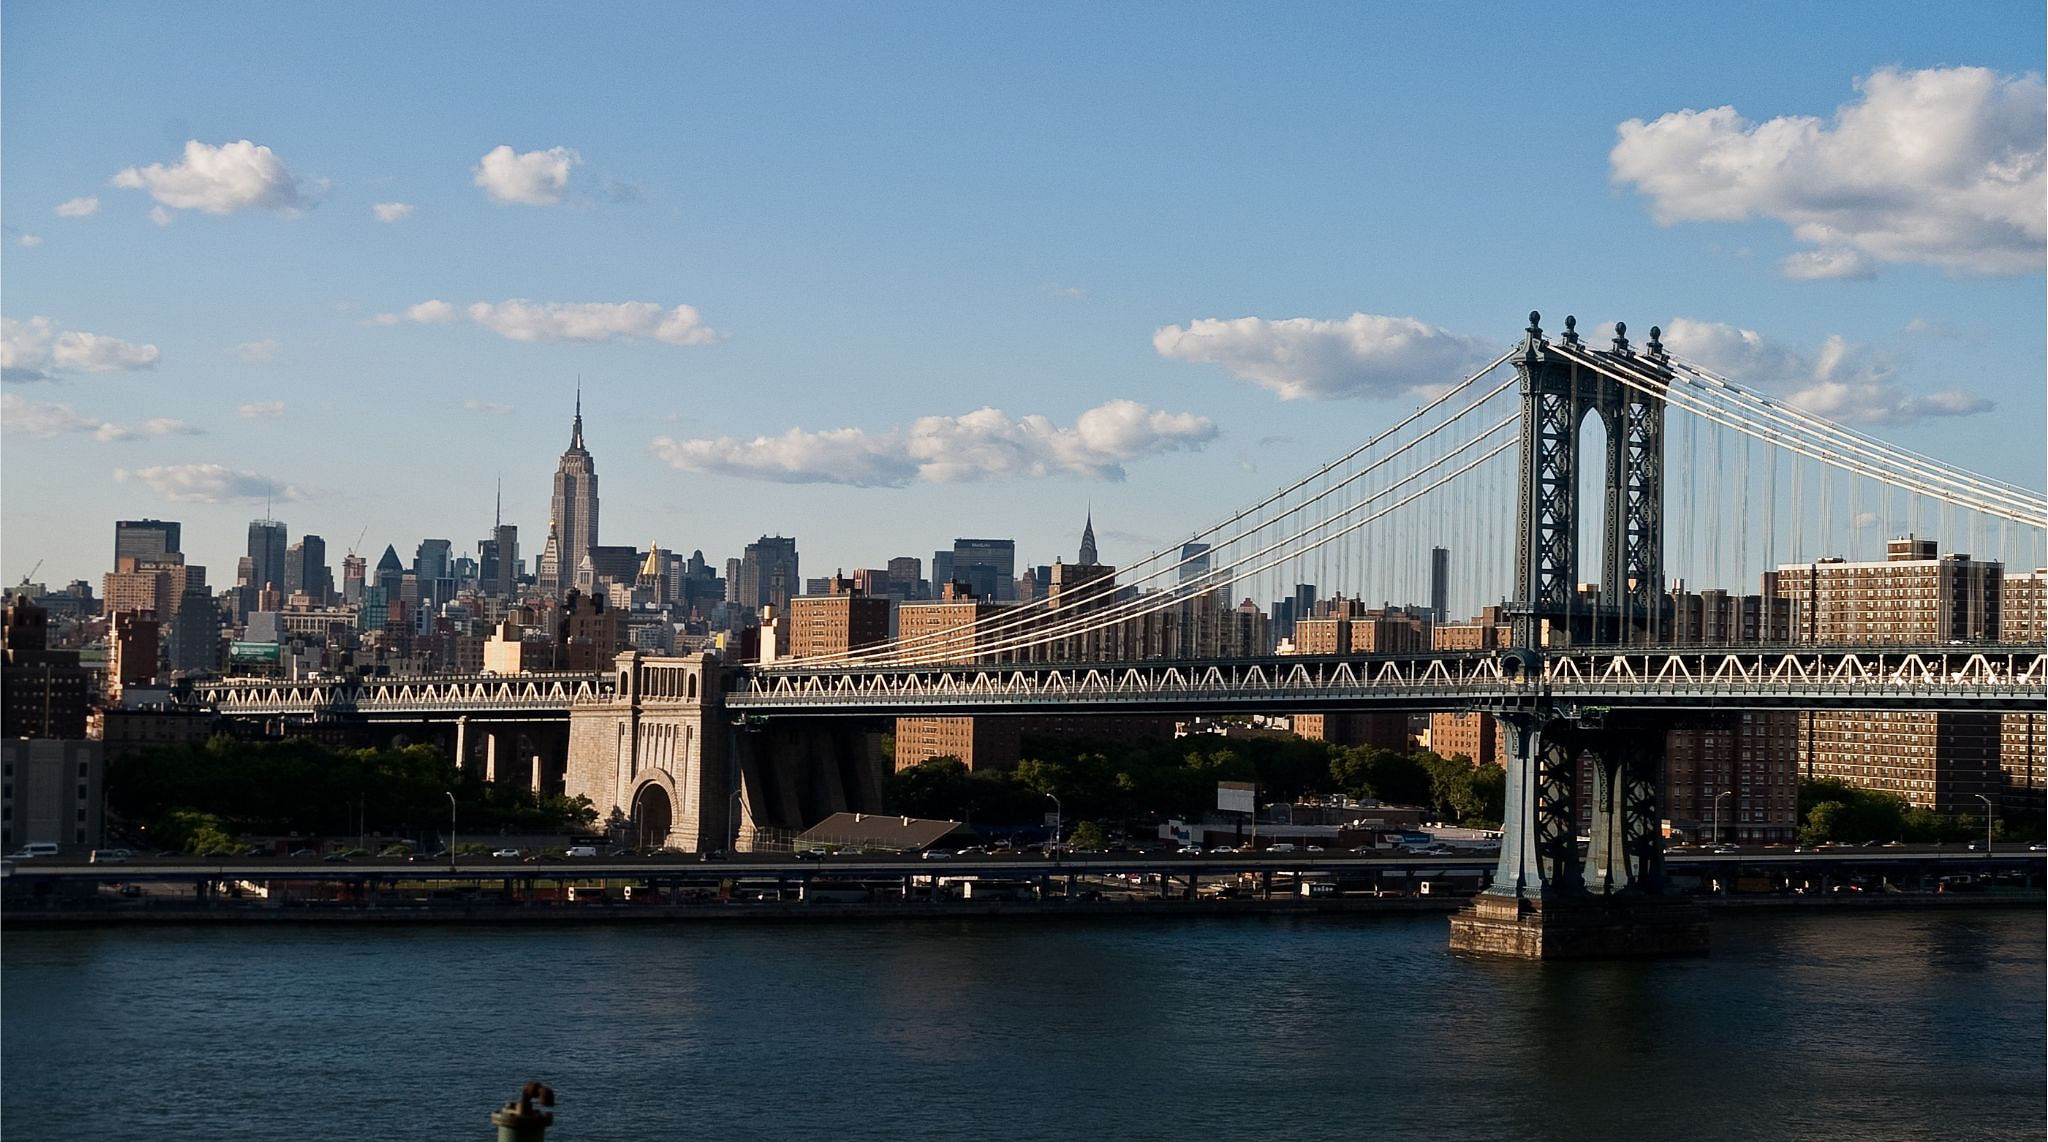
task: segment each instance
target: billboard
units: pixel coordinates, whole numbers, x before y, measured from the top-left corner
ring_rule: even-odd
[[[230,657],[231,661],[276,663],[280,661],[280,645],[276,643],[260,643],[235,641],[230,643]]]
[[[1217,808],[1222,811],[1232,811],[1250,814],[1255,813],[1256,785],[1251,783],[1218,781],[1217,792]]]

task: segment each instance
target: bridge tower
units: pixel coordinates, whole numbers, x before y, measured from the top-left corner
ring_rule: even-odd
[[[1553,347],[1545,338],[1534,311],[1514,365],[1521,379],[1522,411],[1514,636],[1518,647],[1534,650],[1545,644],[1630,641],[1662,631],[1665,606],[1663,556],[1663,398],[1581,365],[1577,358],[1591,355],[1642,378],[1653,389],[1669,379],[1668,359],[1654,327],[1643,357],[1635,355],[1619,322],[1610,350],[1587,351],[1577,333],[1575,317],[1566,317],[1561,347]],[[1581,456],[1580,433],[1588,415],[1598,415],[1605,430],[1603,534],[1603,565],[1597,606],[1578,599],[1582,465],[1597,458]]]
[[[1506,803],[1501,855],[1492,886],[1452,921],[1452,949],[1530,959],[1703,951],[1708,930],[1699,906],[1664,896],[1659,790],[1667,723],[1654,716],[1620,716],[1558,704],[1541,687],[1543,655],[1551,648],[1650,641],[1660,636],[1668,619],[1663,576],[1663,398],[1657,393],[1671,374],[1655,327],[1642,357],[1635,355],[1619,322],[1610,350],[1588,350],[1567,316],[1560,346],[1547,342],[1533,311],[1516,363],[1523,403],[1513,662],[1535,687],[1522,703],[1498,710],[1508,744]],[[1606,431],[1602,575],[1597,603],[1579,598],[1580,430],[1588,414],[1598,414]],[[1578,845],[1580,765],[1592,766],[1590,843],[1582,859]],[[1642,378],[1641,388],[1623,384],[1587,362]]]

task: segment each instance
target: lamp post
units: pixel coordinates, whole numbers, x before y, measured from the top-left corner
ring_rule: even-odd
[[[1991,852],[1993,831],[1993,804],[1990,798],[1982,794],[1972,794],[1978,799],[1984,802],[1986,807],[1986,831],[1985,852],[1988,858]]]
[[[1055,820],[1054,820],[1050,854],[1057,859],[1063,820],[1063,807],[1058,796],[1046,791],[1045,796],[1054,801],[1055,807]]]
[[[457,803],[453,791],[448,791],[446,795],[450,801],[451,809],[451,825],[448,846],[448,854],[451,872],[455,870],[456,864],[456,821]]]
[[[1719,827],[1720,815],[1720,804],[1722,799],[1734,796],[1734,790],[1726,790],[1716,795],[1714,799],[1713,830],[1713,840],[1716,845],[1721,844],[1721,839]]]

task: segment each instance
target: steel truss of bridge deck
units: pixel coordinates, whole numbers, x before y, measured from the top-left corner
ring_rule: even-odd
[[[1089,664],[1033,663],[906,667],[790,667],[736,671],[727,681],[725,706],[750,715],[889,715],[1060,712],[1314,712],[1319,709],[1478,710],[1546,706],[1673,709],[1852,709],[1964,710],[1988,713],[2039,711],[2044,702],[2044,654],[2036,647],[1749,647],[1737,648],[1610,648],[1549,652],[1481,651],[1401,656],[1280,656],[1224,661],[1157,661]]]
[[[196,685],[193,696],[228,717],[321,717],[350,718],[514,715],[524,718],[566,717],[569,707],[579,701],[608,700],[616,686],[610,673],[577,672],[496,676],[473,675],[372,678],[287,682],[259,679],[230,679]]]
[[[1476,651],[1394,656],[1281,656],[1215,661],[1158,660],[1120,663],[1030,663],[921,666],[734,668],[726,673],[724,704],[736,712],[761,716],[888,716],[1055,713],[1312,712],[1319,710],[1485,710],[1548,706],[1602,706],[1617,709],[1880,709],[2039,712],[2048,698],[2048,656],[2033,646],[1887,647],[1752,646],[1735,648],[1585,648],[1562,652]],[[566,718],[572,704],[612,701],[617,679],[609,672],[499,676],[433,676],[293,682],[233,678],[195,686],[194,697],[226,716],[361,719],[504,717],[532,720]]]

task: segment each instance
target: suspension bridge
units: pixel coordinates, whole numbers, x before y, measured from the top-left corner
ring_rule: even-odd
[[[1508,813],[1494,888],[1457,931],[1461,947],[1512,954],[1673,950],[1701,938],[1690,915],[1662,907],[1658,788],[1664,729],[1695,713],[1732,710],[1886,710],[2039,713],[2048,688],[2040,642],[2001,641],[1993,575],[2045,566],[2043,494],[1912,451],[1735,381],[1668,351],[1655,328],[1639,350],[1619,323],[1601,349],[1582,338],[1572,317],[1552,339],[1533,312],[1520,342],[1341,456],[1173,546],[1126,566],[1057,565],[1047,597],[1018,605],[950,604],[954,616],[876,643],[749,664],[622,655],[615,669],[583,675],[364,680],[294,684],[236,678],[202,686],[200,695],[230,717],[569,720],[568,784],[603,806],[659,817],[673,844],[711,848],[734,831],[733,813],[795,794],[741,727],[837,718],[1134,712],[1480,711],[1500,718],[1508,741]],[[1435,598],[1430,619],[1485,612],[1487,635],[1465,650],[1410,647],[1304,654],[1191,634],[1239,599],[1306,599],[1304,585],[1362,614],[1364,601]],[[1965,557],[1930,635],[1892,638],[1880,616],[1846,615],[1822,586],[1824,564],[1883,561],[1888,538],[1933,534]],[[1683,590],[1742,589],[1757,584],[1759,621],[1705,645],[1676,612]],[[1592,847],[1577,850],[1579,767],[1592,767]],[[1422,552],[1453,552],[1460,573],[1432,580]]]

